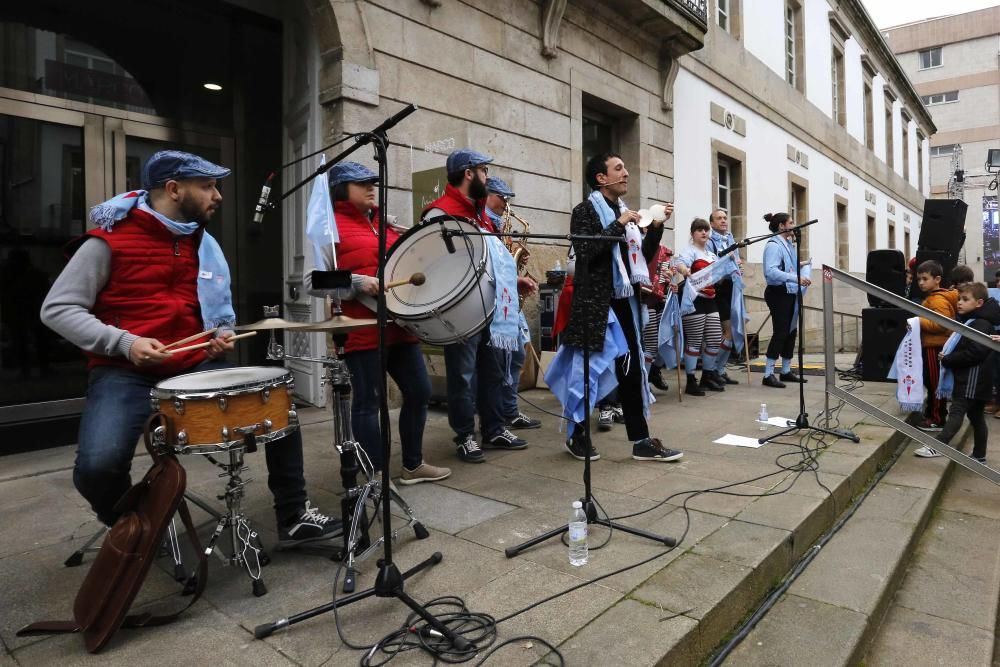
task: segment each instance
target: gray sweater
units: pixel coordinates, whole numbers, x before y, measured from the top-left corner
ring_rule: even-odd
[[[91,311],[101,290],[105,287],[110,276],[111,250],[107,243],[99,239],[94,238],[86,240],[72,257],[49,291],[42,305],[40,316],[44,324],[72,343],[85,351],[108,356],[123,356],[127,358],[132,344],[139,337],[125,330],[103,323]]]

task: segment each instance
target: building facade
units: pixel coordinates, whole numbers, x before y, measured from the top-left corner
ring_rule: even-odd
[[[1000,248],[997,241],[996,188],[988,187],[993,180],[985,166],[988,149],[1000,149],[1000,6],[957,15],[945,16],[887,29],[884,35],[939,129],[930,142],[930,196],[938,198],[962,197],[968,205],[964,254],[958,261],[968,264],[979,278],[991,281],[1000,265]]]
[[[694,216],[706,217],[716,206],[729,210],[737,239],[768,233],[762,217],[766,212],[787,211],[798,221],[818,220],[804,235],[802,257],[811,257],[815,268],[825,264],[864,275],[868,250],[897,247],[909,258],[915,252],[924,199],[929,191],[929,140],[936,128],[860,1],[792,0],[753,0],[725,0],[712,0],[705,47],[682,58],[675,88],[675,182],[678,217],[675,243],[682,246],[687,240],[687,225]],[[759,270],[764,244],[750,245],[746,256],[751,310],[762,310],[763,281]],[[837,310],[858,313],[864,299],[843,289],[837,296]],[[806,297],[813,306],[820,305],[818,289]],[[809,329],[819,325],[815,310]]]

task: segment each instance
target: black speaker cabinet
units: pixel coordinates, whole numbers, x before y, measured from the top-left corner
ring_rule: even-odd
[[[870,251],[867,256],[866,263],[866,281],[902,297],[906,289],[905,260],[902,250],[883,249]],[[871,307],[888,307],[889,304],[869,294],[868,300]]]
[[[861,347],[862,379],[866,381],[889,382],[887,375],[894,362],[895,354],[906,331],[906,320],[913,315],[900,308],[868,308],[862,310],[862,334]]]
[[[916,256],[915,273],[911,282],[909,298],[916,303],[921,303],[926,295],[920,290],[917,284],[916,274],[916,270],[923,261],[933,260],[938,262],[942,265],[943,273],[942,286],[946,287],[950,285],[948,278],[957,264],[957,255],[949,251],[918,249]]]
[[[965,237],[965,223],[967,208],[967,204],[959,199],[926,199],[918,242],[918,249],[945,251],[957,257],[964,243]]]

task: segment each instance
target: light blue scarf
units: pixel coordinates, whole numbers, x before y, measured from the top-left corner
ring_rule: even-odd
[[[485,236],[490,252],[490,259],[496,286],[496,297],[494,315],[490,325],[490,343],[493,347],[508,351],[513,351],[524,347],[524,335],[521,323],[527,330],[527,324],[520,309],[517,287],[517,267],[512,255],[500,239],[494,236]],[[502,222],[501,217],[486,207],[486,214],[494,224],[495,229],[499,230]]]
[[[950,400],[954,389],[955,378],[953,370],[941,364],[940,369],[939,381],[936,393],[937,398],[941,399]],[[956,332],[951,334],[941,350],[941,355],[947,355],[954,351],[962,336]]]
[[[634,293],[633,284],[651,286],[647,265],[641,251],[641,234],[635,225],[625,225],[625,238],[629,248],[628,259],[631,270],[627,273],[621,253],[620,243],[613,244],[613,253],[612,262],[614,293],[615,298],[631,297]],[[595,190],[591,193],[589,200],[598,214],[604,229],[606,229],[618,219],[600,191]],[[619,204],[623,211],[628,209],[625,203],[619,198]],[[631,284],[627,274],[631,275]]]
[[[677,350],[683,350],[683,329],[681,319],[679,301],[675,294],[668,292],[663,312],[659,323],[657,348],[659,354],[667,369],[677,368]]]
[[[205,330],[218,327],[222,330],[232,329],[236,319],[232,304],[231,287],[231,277],[227,261],[217,241],[205,230],[198,250],[199,258],[198,296]],[[138,190],[118,195],[92,208],[90,214],[91,221],[105,231],[111,233],[115,224],[126,217],[133,207],[137,207],[154,217],[178,237],[194,234],[201,226],[196,222],[177,222],[152,209],[148,204],[148,191]]]
[[[590,352],[590,406],[584,406],[583,353],[581,348],[565,345],[561,345],[544,375],[545,382],[563,406],[563,415],[567,420],[567,434],[571,437],[577,424],[588,418],[596,403],[611,393],[618,386],[615,365],[616,358],[629,353],[627,341],[613,310],[609,308],[606,333],[602,350]]]
[[[730,262],[725,262],[715,261],[695,273],[700,277],[707,277],[709,281],[708,284],[713,285],[721,280],[725,277],[730,267]],[[697,291],[689,278],[685,283],[680,306],[680,313],[683,317],[695,311],[694,301],[698,296]]]

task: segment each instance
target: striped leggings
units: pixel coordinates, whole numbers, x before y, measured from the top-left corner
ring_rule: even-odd
[[[722,330],[718,311],[708,313],[693,313],[682,317],[682,323],[685,341],[684,357],[685,369],[688,374],[694,374],[698,359],[704,351],[703,370],[714,370],[714,361],[718,354],[722,340]]]

